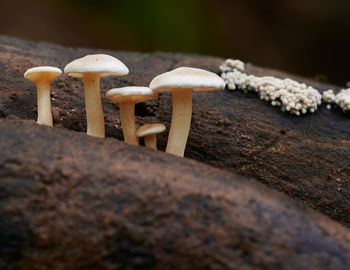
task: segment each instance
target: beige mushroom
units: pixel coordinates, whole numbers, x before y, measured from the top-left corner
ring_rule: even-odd
[[[157,98],[157,94],[151,89],[147,87],[143,87],[131,86],[132,87],[127,87],[110,89],[106,94],[106,97],[112,101],[119,104],[120,112],[120,116],[124,137],[125,142],[132,145],[139,145],[139,141],[136,135],[135,112],[135,104],[148,100]]]
[[[200,69],[184,67],[182,67],[160,75],[153,79],[149,87],[158,92],[168,91],[172,91],[172,98],[173,106],[172,119],[166,151],[168,153],[183,157],[190,128],[192,112],[192,95],[193,91],[204,91],[221,90],[225,88],[225,83],[219,76],[214,73]]]
[[[24,77],[35,83],[37,88],[37,101],[38,107],[37,111],[38,111],[37,123],[42,125],[53,126],[53,122],[52,118],[50,96],[50,85],[53,80],[58,76],[62,74],[62,72],[59,68],[48,66],[39,66],[41,67],[36,67],[28,69],[24,74]]]
[[[103,54],[98,54],[94,55],[88,55],[82,58],[76,59],[67,65],[63,71],[72,77],[83,77],[85,97],[86,114],[87,120],[87,134],[93,136],[103,138],[105,137],[104,117],[100,92],[100,77],[111,76],[120,76],[127,75],[129,72],[128,68],[119,60],[111,56]]]
[[[136,133],[137,137],[144,137],[145,145],[147,147],[157,150],[157,140],[156,135],[165,131],[166,127],[162,124],[146,124],[139,128]]]

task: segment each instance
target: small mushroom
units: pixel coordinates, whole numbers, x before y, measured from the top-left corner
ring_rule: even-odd
[[[146,147],[153,148],[151,149],[157,150],[157,140],[156,135],[165,131],[166,127],[162,124],[146,124],[144,125],[138,129],[136,133],[137,137],[144,137],[144,139]]]
[[[167,91],[172,91],[172,100],[173,104],[172,111],[172,118],[166,152],[182,157],[184,156],[184,153],[190,128],[192,112],[192,91],[203,91],[222,90],[225,86],[225,82],[216,74],[205,70],[186,67],[182,67],[160,75],[153,79],[149,87],[158,92]]]
[[[106,94],[106,97],[112,101],[119,104],[120,110],[120,118],[122,126],[124,137],[125,142],[132,145],[139,145],[139,141],[136,135],[135,112],[135,104],[148,100],[157,98],[157,94],[151,89],[147,87],[143,87],[131,86],[132,87],[127,87],[110,89]]]
[[[129,72],[128,68],[119,60],[111,56],[103,54],[98,54],[94,55],[90,55],[74,60],[65,67],[64,72],[68,74],[68,76],[75,77],[83,77],[85,97],[86,114],[87,120],[87,134],[93,136],[103,138],[105,137],[104,117],[100,92],[100,77],[111,76],[120,76],[127,75]]]
[[[62,72],[59,68],[48,66],[39,66],[41,67],[36,67],[28,69],[24,74],[24,77],[35,83],[37,88],[37,96],[38,112],[37,123],[42,125],[53,126],[53,122],[52,118],[50,96],[50,85],[53,80],[58,76],[62,74]]]

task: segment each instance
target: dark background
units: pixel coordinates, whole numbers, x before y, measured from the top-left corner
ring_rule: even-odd
[[[258,65],[280,69],[317,79],[339,84],[343,86],[350,80],[350,0],[277,0],[273,1],[223,0],[64,0],[0,0],[0,34],[11,35],[38,41],[49,41],[66,45],[119,50],[156,51],[175,51],[214,55],[235,58]]]

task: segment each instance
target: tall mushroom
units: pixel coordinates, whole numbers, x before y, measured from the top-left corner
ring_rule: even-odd
[[[166,152],[182,157],[184,156],[184,153],[190,128],[192,112],[192,91],[203,91],[222,90],[225,86],[225,82],[216,74],[205,70],[186,67],[182,67],[160,75],[153,79],[150,84],[150,88],[158,92],[168,91],[172,91],[172,118]]]
[[[85,100],[87,123],[87,134],[93,136],[103,138],[105,137],[104,117],[100,92],[100,77],[111,76],[120,76],[127,75],[129,72],[128,68],[119,60],[111,56],[103,54],[98,54],[94,55],[90,55],[74,60],[65,67],[64,72],[73,77],[83,77]]]
[[[50,96],[50,85],[53,80],[58,76],[62,74],[62,72],[59,68],[48,66],[39,66],[41,67],[36,67],[28,69],[24,74],[24,77],[35,83],[37,88],[37,98],[38,110],[37,123],[42,125],[53,126],[53,122],[52,118]]]
[[[151,89],[147,87],[143,87],[131,86],[132,87],[127,87],[110,89],[106,94],[107,98],[114,102],[119,104],[120,110],[120,116],[124,137],[125,142],[132,145],[139,145],[139,141],[136,135],[135,112],[135,104],[148,100],[157,98],[157,94]]]
[[[157,150],[157,140],[156,135],[165,131],[166,127],[162,124],[146,124],[139,128],[136,133],[137,137],[144,137],[145,145],[147,147]]]

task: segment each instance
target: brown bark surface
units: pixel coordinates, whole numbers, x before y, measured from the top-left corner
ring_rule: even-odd
[[[0,269],[163,269],[329,269],[346,270],[350,268],[350,233],[349,229],[281,194],[268,188],[254,180],[239,176],[193,161],[140,147],[130,146],[112,138],[104,140],[90,137],[78,132],[37,125],[34,121],[18,120],[0,120]]]
[[[267,185],[301,201],[306,205],[319,211],[350,227],[350,116],[337,109],[327,110],[324,105],[314,114],[309,114],[299,117],[284,113],[260,100],[255,93],[246,95],[239,91],[234,92],[226,91],[193,94],[193,119],[186,150],[185,156],[228,171],[255,178]],[[192,55],[159,53],[147,54],[132,52],[117,52],[77,48],[73,49],[51,44],[29,42],[0,35],[0,118],[36,119],[36,87],[22,76],[27,68],[40,65],[52,65],[62,68],[73,59],[92,53],[108,53],[122,60],[130,68],[130,75],[123,77],[114,77],[102,78],[101,87],[105,118],[106,136],[123,140],[118,107],[105,98],[105,92],[110,88],[131,85],[148,85],[155,76],[179,66],[188,66],[199,67],[219,73],[218,67],[225,59]],[[86,123],[82,82],[78,79],[73,79],[64,75],[56,79],[52,86],[52,107],[55,126],[86,132]],[[164,123],[168,131],[158,136],[160,150],[165,149],[171,118],[171,95],[160,93],[158,101],[150,101],[136,105],[136,121],[138,126],[148,123]],[[326,90],[333,86],[308,80],[278,71],[246,65],[248,73],[263,75],[273,75],[281,78],[290,77],[311,84],[321,91]]]
[[[0,35],[0,154],[0,212],[0,233],[1,263],[11,262],[12,270],[24,263],[28,269],[51,267],[70,269],[92,269],[120,267],[145,269],[151,260],[150,268],[169,269],[178,265],[179,269],[198,268],[224,268],[341,269],[338,265],[349,269],[348,230],[284,197],[257,184],[222,171],[215,170],[187,159],[181,160],[166,154],[128,146],[116,140],[123,140],[118,107],[105,98],[105,92],[111,88],[129,85],[148,85],[154,76],[180,66],[198,67],[217,72],[224,59],[192,55],[159,53],[149,54],[66,48],[53,44],[29,42]],[[209,93],[194,93],[193,98],[193,118],[185,156],[227,171],[251,177],[288,195],[350,227],[350,162],[349,116],[336,109],[329,111],[323,105],[316,113],[298,117],[286,114],[258,99],[257,95],[226,91]],[[82,81],[64,75],[56,79],[51,89],[54,129],[38,126],[32,120],[36,119],[36,93],[34,84],[22,77],[26,69],[34,66],[51,65],[62,68],[72,60],[90,53],[106,53],[116,56],[130,68],[130,76],[103,78],[101,84],[107,141],[87,137]],[[136,105],[136,121],[138,126],[148,123],[164,123],[169,129],[171,117],[171,95],[160,93],[158,101],[150,101]],[[303,79],[277,71],[247,65],[247,71],[254,74]],[[159,148],[164,151],[168,133],[158,135]],[[306,81],[321,91],[326,90],[331,86],[311,81]],[[98,251],[102,242],[107,246]],[[87,260],[86,266],[78,264]],[[134,214],[129,216],[130,208]]]

